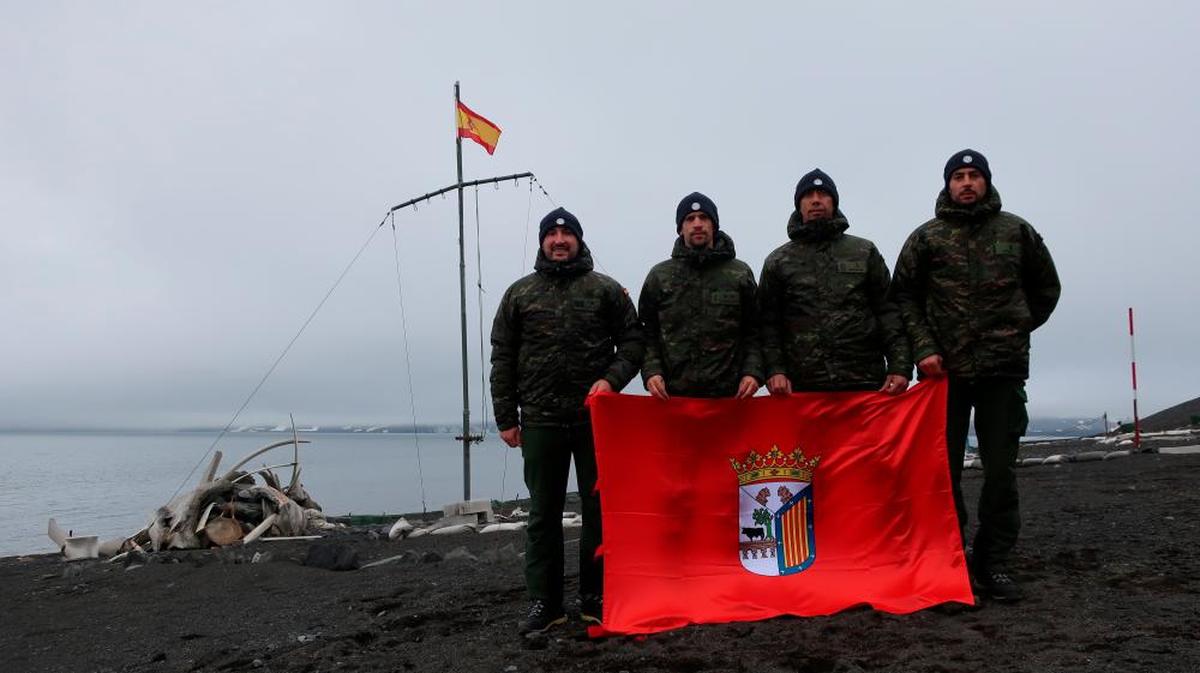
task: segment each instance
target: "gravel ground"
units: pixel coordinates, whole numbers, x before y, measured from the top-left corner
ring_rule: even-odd
[[[589,640],[577,621],[544,638],[521,638],[515,631],[526,604],[521,573],[522,532],[431,536],[393,542],[371,529],[347,530],[317,542],[268,542],[240,549],[152,554],[126,563],[65,562],[55,555],[0,558],[0,603],[3,607],[0,653],[4,671],[524,671],[977,671],[1200,671],[1200,488],[1200,455],[1137,454],[1115,460],[1025,467],[1020,472],[1024,526],[1013,569],[1029,596],[1018,604],[948,605],[901,617],[860,608],[821,618],[781,618],[753,623],[695,626],[647,637]],[[303,565],[313,546],[356,553],[361,563],[402,555],[402,559],[371,568],[340,572]],[[1027,449],[1025,455],[1062,453],[1070,446],[1062,443]],[[963,481],[970,499],[978,492],[980,473],[968,470]],[[1093,450],[1091,443],[1074,443],[1074,450]]]

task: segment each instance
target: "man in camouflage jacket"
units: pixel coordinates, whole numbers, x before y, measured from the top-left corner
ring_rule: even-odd
[[[595,272],[578,218],[560,207],[541,220],[535,272],[516,281],[502,297],[491,331],[491,387],[496,423],[503,440],[511,447],[522,446],[525,482],[531,499],[526,548],[525,577],[532,605],[521,631],[544,631],[566,620],[563,605],[563,538],[561,522],[571,461],[574,457],[583,518],[579,553],[581,618],[598,623],[601,617],[602,571],[595,554],[601,539],[600,503],[595,491],[596,467],[591,427],[584,399],[593,392],[621,390],[636,374],[642,362],[643,345],[635,309],[625,290],[613,279]]]
[[[639,297],[638,312],[644,328],[646,355],[642,370],[643,381],[653,396],[665,400],[672,394],[689,397],[751,397],[763,381],[757,335],[756,284],[751,269],[735,257],[734,241],[720,229],[717,207],[709,197],[695,191],[682,199],[676,210],[677,238],[670,258],[654,266],[648,274]]]
[[[1029,372],[1030,333],[1048,320],[1060,296],[1060,284],[1052,258],[1038,233],[1026,221],[1001,209],[1001,199],[991,180],[989,164],[981,153],[967,149],[952,155],[944,169],[945,187],[936,199],[935,218],[921,225],[908,237],[897,262],[891,291],[901,310],[921,375],[949,376],[947,442],[956,509],[965,542],[968,517],[960,483],[972,407],[984,477],[979,504],[979,527],[973,543],[972,566],[975,581],[983,593],[999,600],[1017,600],[1022,591],[1004,567],[1020,529],[1018,492],[1014,464],[1028,421],[1024,382]]]
[[[888,297],[889,273],[885,262],[871,241],[845,233],[849,223],[840,210],[836,184],[818,168],[802,177],[796,188],[795,209],[788,222],[789,241],[772,252],[764,262],[759,289],[760,329],[769,392],[778,395],[801,391],[876,390],[892,395],[906,391],[912,366],[909,349],[897,309]]]

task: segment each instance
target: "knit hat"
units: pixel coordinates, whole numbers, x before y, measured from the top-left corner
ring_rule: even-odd
[[[681,231],[684,219],[692,212],[703,212],[713,221],[714,230],[719,229],[719,220],[717,206],[708,196],[698,192],[694,192],[684,197],[679,203],[676,212],[677,233]]]
[[[944,167],[944,181],[947,187],[951,176],[954,171],[964,168],[975,168],[981,172],[990,186],[992,178],[988,162],[985,156],[973,149],[964,149],[951,156]]]
[[[556,226],[563,226],[570,230],[581,242],[583,238],[583,232],[582,227],[578,219],[571,213],[562,207],[558,207],[546,215],[541,221],[539,227],[539,244],[543,241],[547,234]]]
[[[800,209],[801,196],[810,191],[817,190],[824,191],[832,197],[834,210],[838,210],[839,198],[836,186],[833,180],[825,172],[818,168],[804,175],[797,184],[794,199],[796,210]]]

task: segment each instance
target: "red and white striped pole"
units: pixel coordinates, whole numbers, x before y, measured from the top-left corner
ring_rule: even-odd
[[[1129,306],[1128,313],[1128,318],[1130,342],[1131,362],[1131,374],[1133,398],[1134,450],[1140,450],[1140,422],[1138,414],[1137,393],[1137,383],[1136,360],[1134,341],[1134,325],[1133,308]]]

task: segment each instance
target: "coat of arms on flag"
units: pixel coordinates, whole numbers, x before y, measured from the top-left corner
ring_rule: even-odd
[[[753,450],[741,461],[731,457],[730,462],[736,475],[739,492],[739,555],[742,566],[748,571],[758,575],[773,576],[789,575],[803,571],[813,563],[816,557],[813,509],[813,474],[820,459],[819,455],[807,460],[799,447],[786,455],[775,445],[762,456]]]
[[[589,397],[603,516],[604,594],[602,624],[590,628],[591,635],[651,633],[690,624],[763,619],[779,615],[825,615],[863,604],[900,615],[948,601],[973,602],[953,499],[946,445],[946,380],[922,382],[898,397],[870,391],[847,393],[806,393],[739,400],[672,397],[668,402],[645,396],[600,394]]]

